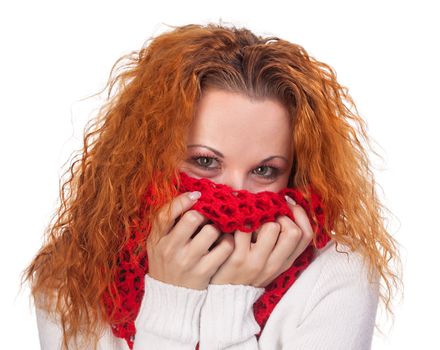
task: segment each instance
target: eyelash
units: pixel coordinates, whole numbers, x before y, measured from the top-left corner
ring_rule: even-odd
[[[197,162],[198,159],[202,158],[213,159],[218,162],[221,162],[221,160],[215,156],[211,156],[206,154],[199,153],[190,158],[195,164],[195,165],[204,170],[206,170],[210,171],[216,168],[210,168],[202,165]],[[272,169],[272,175],[266,176],[260,176],[266,179],[273,179],[277,177],[280,171],[280,169],[276,167],[272,166],[268,164],[262,164],[257,168],[262,167],[267,167]]]

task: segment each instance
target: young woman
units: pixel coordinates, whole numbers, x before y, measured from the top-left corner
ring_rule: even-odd
[[[36,306],[41,348],[47,350],[66,348],[91,349],[263,349],[370,349],[378,301],[382,300],[390,314],[392,290],[401,281],[390,265],[399,260],[396,242],[385,229],[368,157],[360,138],[368,141],[364,121],[346,105],[354,103],[329,66],[310,57],[302,47],[275,37],[263,38],[246,29],[211,24],[203,26],[191,24],[161,34],[140,50],[127,56],[127,63],[109,81],[108,103],[103,106],[95,123],[85,136],[83,155],[72,164],[69,178],[60,191],[61,203],[54,223],[48,227],[46,241],[24,273],[25,280],[29,280]],[[292,202],[276,200],[286,193],[297,197]]]

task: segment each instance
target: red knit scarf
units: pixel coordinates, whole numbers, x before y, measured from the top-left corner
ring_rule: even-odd
[[[289,269],[282,273],[266,286],[264,294],[253,304],[254,317],[262,329],[256,336],[258,339],[272,311],[284,294],[313,259],[315,250],[323,248],[330,240],[330,235],[323,231],[324,215],[324,209],[318,195],[309,187],[312,195],[310,205],[296,188],[285,188],[278,192],[265,191],[253,194],[245,190],[236,191],[227,185],[215,183],[205,178],[199,179],[193,178],[182,172],[180,174],[181,184],[178,190],[181,193],[198,190],[203,194],[191,208],[198,211],[211,220],[213,224],[224,233],[233,233],[237,229],[250,233],[256,230],[265,222],[274,221],[279,216],[286,215],[294,221],[294,217],[283,196],[288,195],[296,201],[306,212],[309,218],[316,237],[316,248],[312,242],[295,261]],[[115,306],[111,300],[108,291],[102,296],[108,315],[115,308],[115,312],[111,326],[114,335],[125,339],[132,350],[136,331],[134,323],[137,316],[144,293],[144,278],[148,271],[148,258],[144,249],[140,249],[138,242],[140,238],[148,232],[149,224],[143,221],[143,214],[146,206],[152,203],[154,196],[150,186],[143,197],[139,221],[134,225],[128,242],[117,259],[118,267],[116,279],[111,293],[117,297]],[[311,219],[311,210],[315,211],[319,224],[315,226]],[[129,318],[128,322],[117,322],[125,316]],[[195,347],[198,350],[199,344]]]

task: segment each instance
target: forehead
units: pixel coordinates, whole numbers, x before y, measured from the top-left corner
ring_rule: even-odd
[[[253,100],[243,94],[216,89],[207,89],[203,94],[196,108],[196,116],[190,131],[190,139],[201,143],[206,141],[210,144],[221,144],[224,148],[229,146],[251,146],[257,150],[268,149],[281,152],[286,150],[290,142],[290,116],[283,104],[275,99]]]

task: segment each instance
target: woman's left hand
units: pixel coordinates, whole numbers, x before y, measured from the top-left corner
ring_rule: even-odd
[[[304,209],[298,205],[288,204],[294,215],[296,223],[287,216],[281,216],[277,218],[275,222],[268,222],[264,224],[256,231],[257,235],[256,243],[251,242],[252,234],[236,230],[234,234],[234,250],[227,260],[222,264],[210,280],[210,284],[232,284],[251,285],[255,287],[265,287],[272,282],[275,278],[288,269],[299,256],[307,247],[312,239],[313,235],[313,231],[310,222]]]

